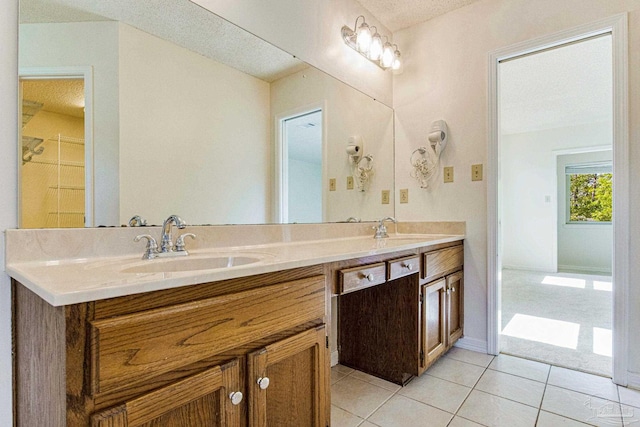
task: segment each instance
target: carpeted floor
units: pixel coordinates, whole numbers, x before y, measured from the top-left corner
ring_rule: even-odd
[[[500,338],[501,352],[564,367],[600,375],[611,376],[612,363],[611,354],[611,326],[612,304],[611,277],[565,273],[546,273],[504,269],[502,273],[502,330]]]

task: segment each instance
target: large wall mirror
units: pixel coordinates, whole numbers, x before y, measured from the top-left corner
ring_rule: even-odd
[[[128,0],[20,0],[19,67],[21,92],[20,227],[120,226],[138,214],[150,224],[160,224],[169,214],[179,214],[190,224],[248,224],[278,222],[335,222],[350,219],[373,220],[394,214],[393,110],[388,107],[187,0],[160,0],[152,2],[132,2]],[[360,160],[346,154],[350,137],[361,143]],[[390,190],[388,203],[382,204],[382,190]]]

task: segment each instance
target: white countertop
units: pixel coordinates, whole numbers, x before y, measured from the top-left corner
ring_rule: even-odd
[[[142,250],[138,256],[118,256],[37,261],[7,262],[6,273],[54,306],[60,306],[190,285],[247,276],[373,255],[389,253],[464,239],[464,235],[424,234],[391,234],[390,238],[377,240],[370,237],[359,237],[337,238],[319,240],[208,249],[204,248],[192,250],[188,257],[141,260]],[[124,270],[142,268],[153,263],[179,263],[183,260],[218,257],[246,257],[258,258],[257,262],[238,266],[196,270],[148,273],[128,272]]]

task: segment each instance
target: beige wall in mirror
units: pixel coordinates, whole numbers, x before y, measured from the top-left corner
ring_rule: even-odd
[[[92,128],[87,130],[91,137],[93,179],[88,181],[93,188],[92,226],[114,226],[126,224],[134,214],[144,216],[150,224],[160,224],[169,214],[178,213],[190,224],[248,224],[277,222],[277,118],[309,105],[322,105],[323,113],[322,199],[325,203],[323,221],[345,221],[349,216],[371,221],[394,213],[394,202],[381,204],[381,190],[393,190],[393,110],[332,77],[298,60],[186,0],[166,2],[166,7],[176,8],[172,13],[163,13],[179,22],[191,22],[191,28],[172,27],[169,22],[154,22],[142,5],[119,1],[110,2],[61,0],[53,7],[40,0],[22,0],[19,46],[20,70],[58,70],[65,67],[92,67]],[[347,179],[354,171],[345,150],[350,136],[363,137],[365,154],[373,155],[373,174],[367,191],[347,190]],[[202,40],[213,43],[217,35],[222,46],[202,45]],[[336,179],[336,191],[329,191],[329,179]],[[280,61],[284,63],[277,71],[267,67]],[[46,113],[46,104],[38,114]]]

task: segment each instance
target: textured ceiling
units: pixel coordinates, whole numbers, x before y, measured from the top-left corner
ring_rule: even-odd
[[[475,2],[476,0],[358,0],[362,5],[366,9],[380,21],[384,25],[393,32],[431,19]]]
[[[535,131],[594,123],[611,121],[613,108],[612,99],[612,56],[610,36],[605,36],[505,62],[499,66],[500,108],[502,133],[509,134]]]
[[[308,66],[287,53],[187,0],[165,0],[143,1],[117,0],[20,0],[20,19],[21,23],[90,21],[101,20],[113,20],[122,22],[166,40],[172,41],[178,45],[261,79],[271,82]]]
[[[22,97],[26,100],[39,102],[44,104],[42,111],[47,111],[77,117],[84,117],[84,83],[82,79],[59,79],[55,80],[22,80]]]

